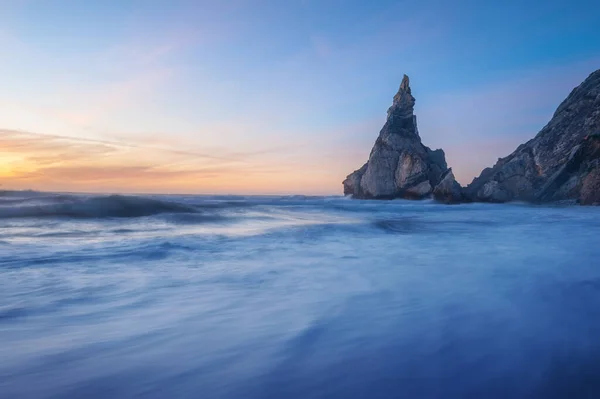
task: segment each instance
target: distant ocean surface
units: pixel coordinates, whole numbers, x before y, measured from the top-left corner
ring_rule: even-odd
[[[340,197],[132,196],[103,196],[17,192],[0,192],[0,398],[240,398],[600,398],[600,208],[470,204],[446,206],[426,201],[355,201]]]

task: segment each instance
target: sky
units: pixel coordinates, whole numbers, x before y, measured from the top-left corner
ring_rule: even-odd
[[[341,194],[344,176],[363,165],[386,118],[386,112],[405,72],[410,76],[421,139],[430,148],[444,148],[449,165],[462,185],[533,136],[548,122],[559,103],[589,74],[600,67],[600,3],[596,1],[510,0],[499,2],[467,0],[389,1],[385,0],[0,0],[0,188],[80,192],[239,194]]]

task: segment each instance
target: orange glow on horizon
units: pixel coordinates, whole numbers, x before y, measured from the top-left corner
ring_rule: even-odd
[[[273,163],[268,159],[252,160],[218,159],[207,159],[184,153],[164,151],[152,148],[119,145],[50,136],[38,136],[22,132],[2,131],[0,135],[0,179],[2,189],[110,193],[166,193],[201,194],[341,194],[341,177],[323,165],[316,165],[320,171],[297,167],[292,163]]]

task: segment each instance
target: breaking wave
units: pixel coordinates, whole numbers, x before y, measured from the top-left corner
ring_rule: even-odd
[[[63,195],[43,198],[25,198],[20,201],[14,199],[0,208],[0,218],[47,217],[99,218],[113,217],[122,218],[127,218],[149,216],[165,213],[196,213],[200,211],[196,207],[180,203],[142,197],[117,195],[85,197],[79,196]]]

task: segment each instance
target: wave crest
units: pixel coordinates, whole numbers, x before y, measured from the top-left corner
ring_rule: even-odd
[[[189,205],[150,198],[131,196],[117,195],[86,197],[60,195],[53,197],[44,203],[33,205],[25,205],[0,207],[0,218],[45,217],[105,218],[110,217],[126,218],[150,216],[165,213],[198,213],[198,209]]]

